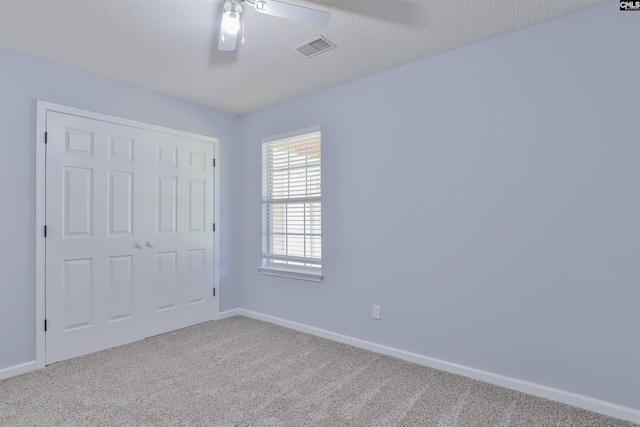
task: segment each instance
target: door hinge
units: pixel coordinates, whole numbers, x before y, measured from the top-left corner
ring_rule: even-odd
[[[216,294],[216,289],[214,286],[213,291],[213,295],[215,298]]]
[[[44,229],[44,236],[46,239],[47,235],[47,227],[45,224]]]
[[[216,230],[215,223],[213,223],[213,226],[212,229],[214,233]]]
[[[44,331],[47,332],[47,319],[45,319],[44,322]]]
[[[216,160],[214,157],[213,162],[213,167],[217,166],[216,165]]]
[[[44,143],[47,144],[48,142],[48,132],[45,132],[44,137],[45,135],[44,139]]]

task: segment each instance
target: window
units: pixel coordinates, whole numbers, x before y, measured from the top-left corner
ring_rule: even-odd
[[[321,195],[321,135],[319,126],[289,134],[263,140],[262,147],[262,218],[263,224],[261,273],[315,281],[322,281]]]

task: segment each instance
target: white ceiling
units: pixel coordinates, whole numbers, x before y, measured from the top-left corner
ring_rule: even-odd
[[[240,45],[236,52],[217,52],[217,41],[223,0],[0,0],[0,45],[15,50],[233,114],[240,115],[323,89],[364,77],[388,69],[593,6],[606,0],[284,0],[291,3],[331,12],[331,22],[323,30],[258,13],[249,6],[245,6],[245,45]],[[308,60],[290,49],[321,34],[338,47]]]

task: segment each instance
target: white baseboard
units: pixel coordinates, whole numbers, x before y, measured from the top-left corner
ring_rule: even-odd
[[[600,400],[574,393],[473,368],[444,361],[340,334],[271,316],[248,310],[239,308],[220,313],[219,318],[221,319],[240,315],[268,322],[317,336],[390,356],[429,367],[445,371],[536,396],[556,401],[601,414],[633,422],[640,423],[640,410],[635,409]]]
[[[243,315],[241,311],[243,310],[241,309],[238,308],[234,309],[221,312],[219,312],[218,316],[218,320],[220,320],[239,315]]]
[[[0,380],[6,379],[12,377],[36,370],[36,360],[29,362],[13,366],[6,368],[0,369]]]

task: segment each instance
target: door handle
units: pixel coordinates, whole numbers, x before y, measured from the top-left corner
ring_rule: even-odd
[[[149,248],[151,248],[155,246],[155,243],[152,241],[147,241],[146,244]]]
[[[136,242],[134,245],[136,248],[141,249],[145,246],[142,243]]]

